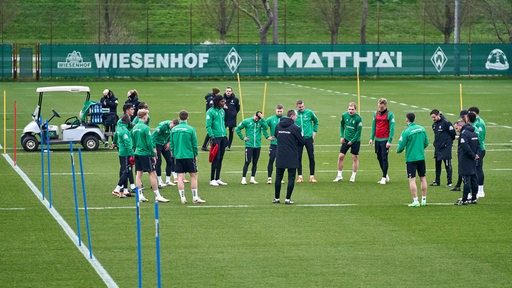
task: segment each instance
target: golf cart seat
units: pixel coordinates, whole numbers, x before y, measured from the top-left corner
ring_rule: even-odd
[[[61,131],[69,129],[73,129],[79,126],[80,126],[81,123],[77,116],[73,116],[65,120],[65,123],[60,125]]]

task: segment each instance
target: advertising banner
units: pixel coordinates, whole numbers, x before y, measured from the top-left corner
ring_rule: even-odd
[[[197,44],[199,45],[41,45],[41,77],[144,77],[185,76],[189,77],[242,75],[267,76],[354,76],[358,67],[361,75],[373,76],[414,75],[495,75],[512,74],[509,61],[512,57],[512,45],[502,44],[372,44],[365,45],[355,44],[328,45],[324,44],[258,45],[247,44],[243,45]]]

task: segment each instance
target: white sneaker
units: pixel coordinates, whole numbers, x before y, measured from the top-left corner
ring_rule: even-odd
[[[162,188],[166,186],[167,185],[163,183],[159,183],[158,186],[158,188]]]
[[[272,179],[270,176],[267,180],[267,184],[272,184]]]
[[[387,174],[385,178],[387,183],[388,181],[389,183],[390,179],[388,175]]]
[[[377,182],[378,184],[385,185],[387,182],[385,177],[381,177],[383,178],[381,180]]]
[[[161,196],[157,197],[156,196],[155,201],[166,203],[170,201],[169,200]]]
[[[485,192],[483,191],[479,191],[477,194],[477,198],[484,198],[485,196]]]
[[[209,185],[214,186],[219,186],[219,185],[216,180],[211,180],[209,184]]]
[[[242,185],[246,185],[247,183],[246,179],[244,178],[242,178],[241,183]]]
[[[170,181],[168,182],[166,182],[165,185],[168,186],[175,186],[178,184],[173,183],[175,182]]]
[[[336,176],[336,178],[332,181],[335,182],[339,182],[343,180],[343,177],[341,176]]]
[[[189,183],[190,181],[186,179],[183,179],[184,184],[185,183]]]
[[[220,179],[216,180],[216,182],[218,183],[216,184],[224,186],[228,185],[228,184],[224,182]]]
[[[258,184],[258,182],[254,179],[250,179],[249,183],[250,182],[252,184]]]
[[[181,203],[183,204],[187,204],[187,199],[184,197],[180,197],[181,199]]]
[[[139,198],[139,202],[148,202],[148,199],[143,196],[145,195],[140,195]]]
[[[355,182],[355,175],[352,175],[349,180],[351,182]]]
[[[193,199],[193,203],[199,204],[206,203],[206,201],[201,199],[201,198],[198,197]]]

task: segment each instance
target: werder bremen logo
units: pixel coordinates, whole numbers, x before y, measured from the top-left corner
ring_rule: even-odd
[[[224,60],[228,67],[231,72],[234,73],[242,62],[242,58],[239,55],[234,47],[232,47],[230,51],[227,55]]]
[[[78,69],[89,68],[93,67],[91,62],[83,62],[83,58],[80,52],[78,51],[74,51],[70,53],[69,52],[66,58],[66,62],[58,62],[58,68],[61,69]]]
[[[431,58],[431,61],[434,66],[438,72],[441,72],[443,69],[448,60],[448,58],[440,47],[438,47],[434,53]]]

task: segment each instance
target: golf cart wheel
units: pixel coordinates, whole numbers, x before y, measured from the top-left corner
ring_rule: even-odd
[[[32,152],[37,151],[39,146],[39,142],[35,136],[31,135],[24,135],[22,138],[21,143],[24,150],[28,152]]]
[[[99,138],[93,135],[86,135],[82,140],[82,145],[84,148],[84,150],[89,151],[97,150],[99,147]]]

